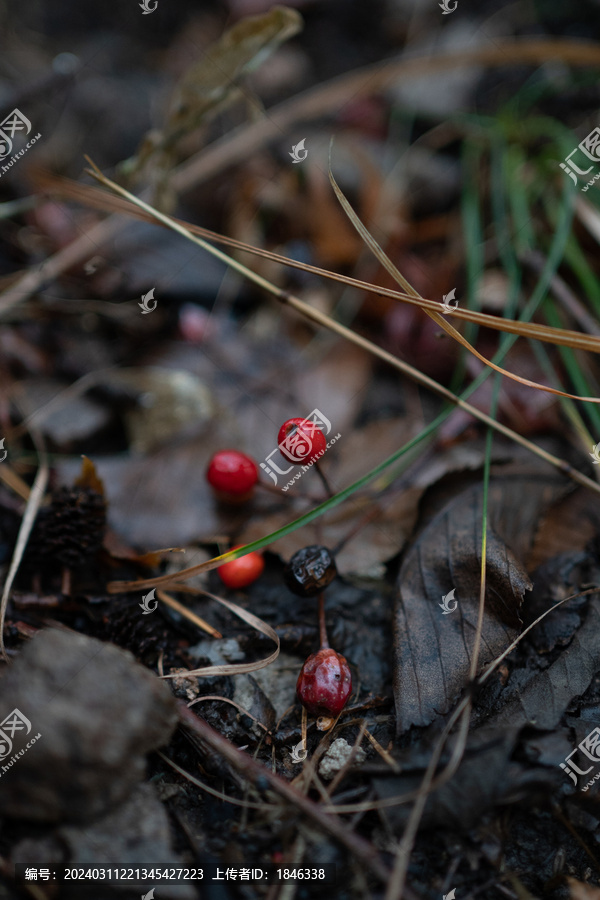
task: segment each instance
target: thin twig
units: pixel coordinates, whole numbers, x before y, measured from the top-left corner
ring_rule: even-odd
[[[319,624],[320,650],[329,648],[326,624],[324,602],[324,593],[320,592],[318,598],[318,618]]]
[[[266,781],[270,788],[298,809],[300,813],[308,817],[320,828],[342,844],[353,854],[363,861],[382,882],[386,883],[390,873],[381,860],[377,851],[370,843],[347,829],[336,817],[324,812],[319,805],[310,800],[290,784],[247,754],[241,752],[228,740],[220,734],[203,720],[194,715],[183,701],[178,701],[177,705],[181,723],[199,738],[220,754],[238,772],[255,784]]]
[[[325,489],[326,493],[329,498],[333,497],[335,493],[332,489],[327,478],[321,468],[319,463],[316,459],[314,462],[314,468],[322,483]]]
[[[316,275],[377,296],[389,298],[426,310],[438,313],[442,307],[440,301],[424,298],[418,298],[408,292],[387,288],[290,258],[218,233],[206,228],[173,217],[173,221],[188,229],[191,233],[221,245],[233,248],[270,261]],[[503,332],[589,352],[600,353],[600,331],[591,329],[589,334],[542,324],[505,318],[458,306],[450,311],[444,310],[445,315]],[[156,222],[155,217],[145,212],[125,198],[112,196],[97,188],[59,177],[44,176],[42,185],[49,184],[47,189],[51,194],[71,199],[88,206],[111,211],[121,211],[140,220],[168,227],[162,222]]]
[[[327,792],[328,796],[331,797],[353,764],[356,758],[367,730],[367,724],[366,719],[362,719],[358,734],[346,761],[335,775],[328,787]]]
[[[254,809],[263,812],[271,810],[277,811],[279,807],[274,804],[261,803],[235,798],[225,794],[213,788],[200,780],[184,769],[160,751],[156,751],[163,761],[185,778],[197,786],[202,790],[223,801],[247,809]]]

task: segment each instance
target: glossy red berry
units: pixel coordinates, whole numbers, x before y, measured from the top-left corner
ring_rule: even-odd
[[[261,574],[265,565],[263,557],[260,553],[253,551],[244,556],[224,564],[217,569],[218,574],[225,585],[230,588],[237,589],[245,587],[254,582]]]
[[[318,716],[337,717],[344,707],[352,690],[352,681],[350,669],[345,658],[330,648],[325,648],[308,657],[303,666],[297,681],[296,692],[299,699],[303,705],[311,715]]]
[[[297,465],[314,462],[318,457],[322,456],[326,449],[326,442],[325,435],[312,421],[298,417],[285,421],[278,432],[278,447],[285,459]]]
[[[258,479],[258,467],[252,458],[236,450],[220,450],[211,459],[206,472],[207,480],[217,495],[219,499],[231,502],[240,502],[249,498]]]

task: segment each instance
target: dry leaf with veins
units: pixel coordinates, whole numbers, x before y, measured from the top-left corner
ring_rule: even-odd
[[[477,624],[481,574],[482,510],[483,492],[481,484],[468,488],[436,511],[405,553],[399,574],[395,618],[394,661],[394,688],[398,735],[414,725],[426,726],[438,715],[448,712],[467,683]],[[478,665],[479,669],[499,655],[519,633],[521,626],[519,611],[525,592],[532,586],[522,561],[532,544],[541,516],[551,503],[566,492],[563,479],[539,474],[539,470],[529,475],[492,480],[489,488],[485,608]],[[457,608],[451,614],[443,615],[438,603],[454,588]]]

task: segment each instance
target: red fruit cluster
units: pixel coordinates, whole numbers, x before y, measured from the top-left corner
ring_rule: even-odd
[[[350,669],[345,658],[330,648],[324,648],[308,657],[303,666],[299,675],[296,688],[297,696],[303,705],[311,715],[317,716],[337,717],[344,707],[352,690],[352,681]]]
[[[206,472],[206,477],[219,499],[229,502],[242,502],[250,498],[258,478],[258,467],[252,458],[236,450],[221,450],[212,457]]]
[[[310,421],[296,416],[284,422],[278,433],[278,443],[279,449],[284,458],[297,465],[314,462],[318,458],[326,451],[326,440],[322,431]]]

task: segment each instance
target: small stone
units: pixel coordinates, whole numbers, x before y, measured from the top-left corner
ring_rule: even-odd
[[[169,689],[151,672],[136,662],[132,654],[113,645],[70,631],[49,629],[38,634],[25,648],[0,681],[0,721],[17,712],[17,728],[9,742],[0,741],[0,807],[5,815],[27,820],[86,822],[99,816],[126,799],[145,775],[145,755],[168,742],[178,720],[175,702]],[[23,716],[30,725],[29,732],[23,724]],[[7,726],[0,724],[5,734]]]
[[[325,780],[331,780],[346,764],[351,755],[352,747],[344,738],[339,738],[334,741],[321,761],[319,768],[319,775]],[[355,765],[363,762],[366,758],[366,754],[360,747],[354,758],[353,764]]]

